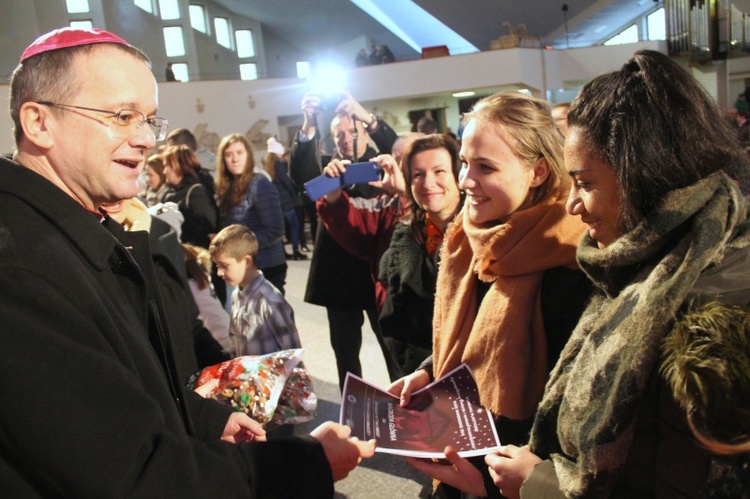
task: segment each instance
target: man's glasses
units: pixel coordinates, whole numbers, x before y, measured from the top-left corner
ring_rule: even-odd
[[[56,107],[77,109],[107,114],[112,116],[114,119],[110,124],[110,134],[112,138],[127,139],[138,133],[144,123],[148,123],[157,142],[165,139],[168,127],[168,119],[156,117],[151,118],[147,118],[144,114],[136,110],[128,109],[123,109],[117,112],[73,105],[60,104],[47,101],[40,101],[39,104]]]

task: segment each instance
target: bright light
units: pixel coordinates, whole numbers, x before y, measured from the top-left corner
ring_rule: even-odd
[[[309,61],[299,61],[296,63],[297,71],[297,75],[299,79],[310,80],[312,77],[311,67]]]
[[[321,95],[327,95],[340,93],[346,90],[347,80],[347,73],[339,66],[332,64],[323,64],[316,67],[311,83],[311,91]]]
[[[454,93],[451,95],[455,98],[461,98],[473,96],[475,95],[475,91],[465,91],[461,92]]]

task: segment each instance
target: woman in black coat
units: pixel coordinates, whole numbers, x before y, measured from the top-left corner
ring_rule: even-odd
[[[163,154],[165,178],[172,189],[165,197],[165,201],[175,202],[184,218],[181,229],[181,242],[207,248],[210,243],[211,235],[215,233],[217,228],[217,209],[213,194],[201,183],[197,172],[200,167],[199,160],[193,151],[184,145],[169,146]]]

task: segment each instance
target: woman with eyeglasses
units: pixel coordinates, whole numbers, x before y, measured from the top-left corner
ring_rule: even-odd
[[[162,154],[166,181],[171,189],[165,196],[164,201],[170,201],[176,203],[184,218],[181,228],[181,242],[208,248],[211,236],[217,229],[217,215],[212,195],[200,181],[197,172],[200,165],[198,158],[187,145],[168,146]]]

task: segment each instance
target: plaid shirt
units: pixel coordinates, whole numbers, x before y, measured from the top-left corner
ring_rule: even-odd
[[[252,355],[263,355],[286,349],[299,348],[301,344],[294,320],[294,312],[282,294],[260,272],[244,289],[236,288],[232,295],[230,334],[233,340],[237,356]]]

